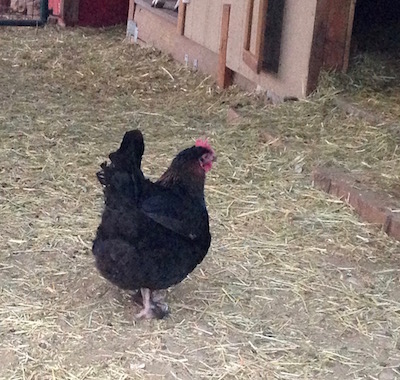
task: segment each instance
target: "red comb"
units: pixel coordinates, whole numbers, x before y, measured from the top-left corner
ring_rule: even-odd
[[[214,151],[209,143],[207,138],[203,139],[200,138],[196,140],[195,145],[197,147],[202,147],[207,149],[211,151]]]

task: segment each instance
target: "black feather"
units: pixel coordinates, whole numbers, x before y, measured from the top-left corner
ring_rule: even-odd
[[[93,251],[98,269],[103,276],[121,288],[128,289],[148,288],[153,290],[164,289],[181,281],[201,262],[207,253],[211,242],[208,216],[204,201],[204,178],[185,179],[185,181],[177,181],[177,186],[160,182],[154,183],[144,178],[141,168],[141,162],[144,149],[143,137],[139,130],[126,133],[119,149],[110,155],[111,164],[102,164],[102,170],[97,174],[99,181],[104,186],[105,207],[93,246]],[[191,160],[197,160],[203,152],[194,146],[177,157],[181,165]],[[190,192],[192,182],[201,188],[197,192]],[[190,182],[189,188],[182,185]]]

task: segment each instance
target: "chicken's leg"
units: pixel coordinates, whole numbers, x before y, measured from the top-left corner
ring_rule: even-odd
[[[151,298],[154,303],[159,304],[165,304],[166,291],[164,290],[153,290],[151,293]],[[131,298],[133,302],[141,306],[143,306],[143,300],[141,291],[140,289],[133,294],[132,294]]]
[[[150,319],[156,318],[157,319],[162,319],[168,312],[168,308],[166,304],[162,303],[157,303],[153,302],[152,298],[152,294],[151,290],[146,288],[142,288],[141,291],[142,298],[143,308],[137,315],[136,313],[136,318],[141,319],[141,318]]]

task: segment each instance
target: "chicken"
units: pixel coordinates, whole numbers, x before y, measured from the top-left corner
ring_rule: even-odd
[[[93,245],[93,252],[98,271],[108,280],[122,289],[131,290],[139,290],[134,297],[135,301],[142,304],[143,308],[136,318],[163,318],[168,312],[168,307],[158,292],[180,282],[199,265],[207,253],[211,242],[209,227],[209,220],[204,197],[204,187],[206,174],[212,167],[216,155],[207,140],[197,140],[194,147],[183,150],[175,157],[170,166],[157,182],[152,182],[145,178],[141,170],[141,162],[144,151],[143,135],[138,129],[126,133],[119,149],[109,155],[111,164],[103,163],[97,176],[104,189],[105,206]]]

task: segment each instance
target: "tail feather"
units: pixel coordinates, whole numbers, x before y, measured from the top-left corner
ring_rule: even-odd
[[[138,129],[125,133],[124,137],[119,149],[109,155],[111,161],[110,165],[105,162],[101,164],[101,170],[97,174],[98,181],[103,185],[106,202],[115,195],[117,198],[122,196],[130,198],[137,198],[139,196],[140,186],[144,178],[141,167],[142,156],[144,152],[144,143],[142,134]]]
[[[121,143],[120,147],[117,151],[110,154],[109,157],[112,163],[118,168],[122,168],[130,173],[136,170],[141,168],[141,162],[144,151],[144,145],[143,136],[140,130],[131,130],[133,131],[126,132]]]

